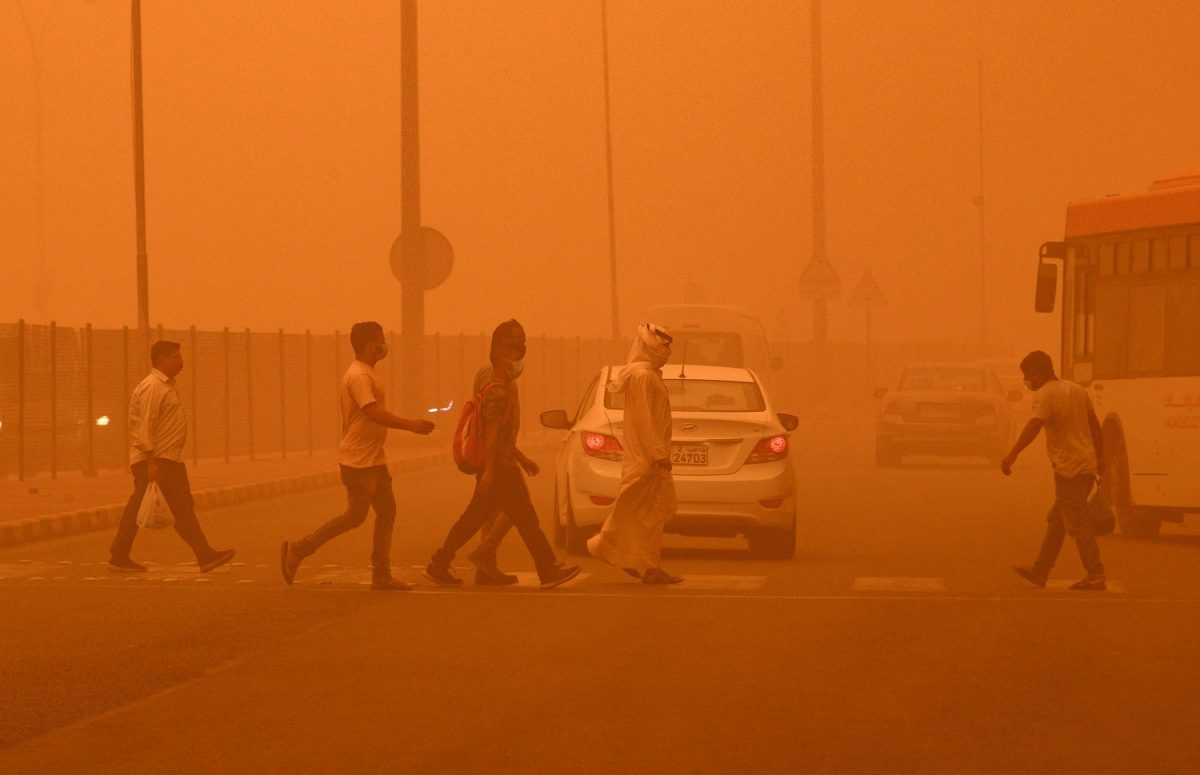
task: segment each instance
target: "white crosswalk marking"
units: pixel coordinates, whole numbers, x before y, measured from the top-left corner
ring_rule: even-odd
[[[853,581],[852,590],[860,592],[872,591],[883,592],[919,592],[938,593],[947,592],[944,579],[935,577],[859,577]]]
[[[1079,579],[1049,579],[1046,584],[1046,589],[1056,591],[1070,591],[1068,587]],[[1112,594],[1129,594],[1128,588],[1120,581],[1109,579],[1106,584],[1106,588],[1105,592]],[[1082,592],[1078,594],[1086,594]]]

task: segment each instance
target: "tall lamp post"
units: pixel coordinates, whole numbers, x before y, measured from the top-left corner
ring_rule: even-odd
[[[138,327],[145,334],[149,333],[148,262],[146,240],[145,183],[143,114],[141,22],[141,0],[131,0],[131,47],[133,138],[135,200]]]
[[[603,57],[603,74],[607,187],[607,198],[609,237],[610,286],[611,298],[611,335],[614,342],[618,341],[621,335],[620,331],[616,253],[615,209],[614,198],[612,138],[611,134],[609,56],[607,20],[607,0],[601,0],[601,22]]]

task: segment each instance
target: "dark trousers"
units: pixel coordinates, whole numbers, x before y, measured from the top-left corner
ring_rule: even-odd
[[[192,550],[199,562],[208,561],[216,552],[210,547],[196,516],[185,463],[164,459],[158,459],[159,477],[158,484],[174,516],[174,528]],[[134,540],[138,532],[137,515],[149,483],[146,461],[132,464],[131,469],[134,479],[134,490],[127,503],[110,549],[111,558],[119,560],[129,558]]]
[[[1088,499],[1095,482],[1095,477],[1089,474],[1068,478],[1055,473],[1055,503],[1048,513],[1046,531],[1038,557],[1034,564],[1035,571],[1044,576],[1048,575],[1058,556],[1066,534],[1070,534],[1076,543],[1082,563],[1088,574],[1100,575],[1104,573],[1098,546],[1087,512]]]
[[[309,556],[331,539],[361,525],[365,522],[369,510],[373,508],[376,516],[374,526],[372,560],[373,576],[376,581],[390,579],[390,548],[396,512],[396,503],[392,487],[392,479],[386,465],[364,468],[353,468],[340,465],[340,475],[347,492],[348,504],[345,511],[293,545],[293,549],[302,557]]]
[[[514,466],[499,468],[496,472],[491,492],[482,493],[477,485],[469,505],[450,530],[442,547],[434,553],[432,560],[436,566],[447,568],[458,550],[468,542],[491,517],[502,511],[517,529],[533,559],[539,575],[544,577],[556,568],[557,561],[553,551],[540,526],[520,469]]]

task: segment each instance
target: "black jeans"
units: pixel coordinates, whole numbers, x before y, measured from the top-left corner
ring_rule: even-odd
[[[433,554],[432,561],[437,567],[447,568],[458,550],[474,536],[485,522],[502,510],[515,526],[532,557],[539,575],[544,578],[556,568],[557,560],[547,538],[541,529],[521,471],[516,465],[497,468],[491,492],[481,493],[477,483],[472,499],[466,509],[450,530],[442,547]]]
[[[1048,575],[1058,556],[1066,534],[1070,534],[1076,543],[1082,563],[1088,574],[1101,576],[1104,572],[1098,546],[1087,512],[1088,499],[1096,479],[1090,473],[1068,478],[1055,473],[1055,502],[1047,516],[1047,528],[1038,557],[1034,564],[1035,571],[1044,576]]]
[[[361,525],[365,522],[369,509],[373,508],[376,515],[374,526],[372,559],[373,577],[376,581],[390,579],[390,548],[396,511],[396,503],[392,487],[392,480],[386,464],[365,468],[354,468],[340,465],[340,475],[347,492],[348,505],[345,511],[293,545],[293,549],[302,557],[309,556],[331,539]]]
[[[196,516],[185,463],[164,459],[158,459],[159,477],[158,484],[174,516],[174,528],[195,554],[197,561],[202,563],[212,558],[216,553],[209,545]],[[134,540],[138,532],[137,515],[149,483],[146,461],[132,464],[131,469],[134,479],[134,490],[127,503],[110,549],[110,556],[116,560],[124,560],[129,558]]]

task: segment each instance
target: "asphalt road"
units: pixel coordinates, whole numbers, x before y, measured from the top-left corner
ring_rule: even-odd
[[[803,491],[802,550],[793,561],[755,560],[739,541],[667,538],[666,567],[689,578],[678,588],[648,588],[590,559],[582,559],[586,577],[553,592],[534,589],[531,574],[517,588],[368,592],[369,529],[345,535],[308,560],[293,588],[283,585],[276,567],[279,540],[297,538],[341,508],[343,494],[336,488],[201,514],[214,545],[238,547],[238,564],[201,577],[174,533],[140,535],[134,557],[158,563],[146,578],[111,576],[103,567],[108,534],[83,535],[0,550],[0,772],[620,772],[1189,772],[1198,770],[1200,529],[1168,526],[1159,540],[1101,539],[1112,588],[1104,594],[1032,588],[1008,568],[1032,558],[1052,492],[1042,449],[1030,449],[1010,479],[978,463],[931,460],[894,469],[875,469],[864,428],[802,427],[796,457]],[[468,498],[470,481],[455,471],[406,474],[395,481],[400,507],[392,557],[397,576],[412,580]],[[502,554],[502,566],[524,573],[533,569],[514,532]],[[1054,575],[1058,587],[1082,574],[1073,545],[1066,546]],[[552,485],[546,476],[533,481],[535,501],[547,519]]]

